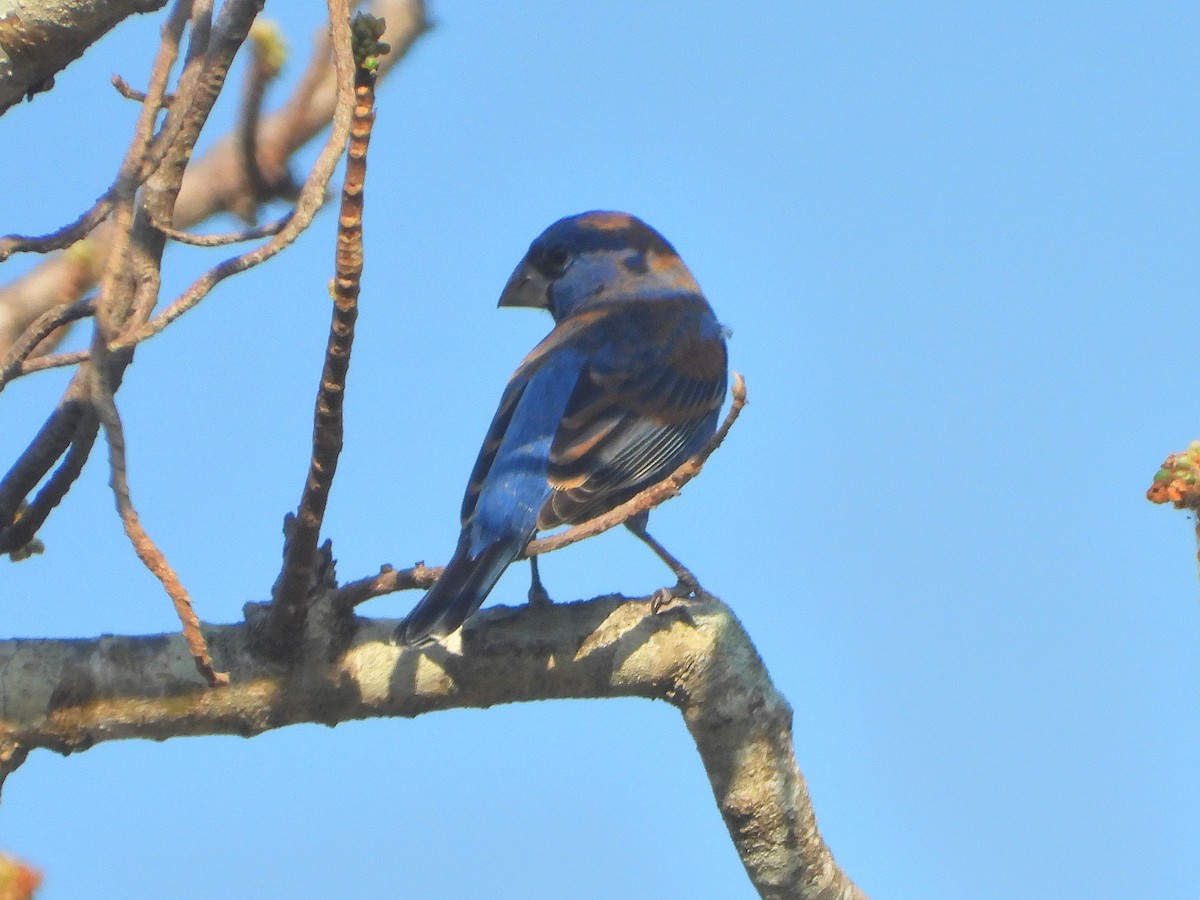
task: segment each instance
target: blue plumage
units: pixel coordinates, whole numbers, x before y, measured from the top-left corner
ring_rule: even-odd
[[[591,212],[559,220],[536,239],[504,289],[499,305],[548,309],[557,326],[524,360],[508,383],[470,478],[461,511],[462,534],[445,572],[397,630],[397,641],[419,645],[451,633],[478,609],[503,572],[538,530],[578,523],[602,514],[665,476],[701,448],[714,431],[727,383],[727,357],[723,333],[697,283],[669,243],[645,223],[624,213]],[[654,547],[640,522],[630,528]]]

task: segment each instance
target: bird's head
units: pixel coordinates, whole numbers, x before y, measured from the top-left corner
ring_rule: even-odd
[[[634,216],[620,212],[592,211],[560,219],[546,229],[534,242],[506,284],[498,306],[547,309],[557,322],[588,306],[593,300],[635,297],[643,299],[699,292],[699,286],[670,243],[658,232]]]

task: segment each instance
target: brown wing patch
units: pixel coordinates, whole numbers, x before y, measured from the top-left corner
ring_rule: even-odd
[[[727,366],[726,348],[719,338],[706,338],[693,332],[679,342],[678,349],[670,358],[670,364],[680,375],[697,379],[709,379],[720,378]]]

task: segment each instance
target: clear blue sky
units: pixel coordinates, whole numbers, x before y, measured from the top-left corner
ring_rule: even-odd
[[[541,314],[493,308],[502,284],[531,239],[554,218],[593,207],[638,213],[673,240],[732,331],[731,359],[748,380],[751,403],[729,441],[682,497],[654,515],[657,534],[739,613],[795,714],[797,752],[824,832],[840,862],[876,898],[1186,897],[1200,884],[1200,621],[1194,539],[1188,519],[1142,499],[1159,460],[1200,434],[1194,380],[1200,140],[1195,3],[650,4],[435,2],[439,25],[383,90],[368,182],[367,273],[347,406],[347,441],[327,523],[343,578],[450,554],[464,481],[507,375],[550,324]],[[732,898],[752,895],[679,716],[664,704],[634,701],[539,704],[229,738],[107,744],[69,759],[37,751],[4,790],[0,843],[46,870],[45,898],[423,896]],[[298,499],[326,325],[334,220],[328,213],[291,253],[226,285],[168,333],[142,348],[121,392],[135,501],[209,621],[236,621],[244,601],[265,598],[278,567],[281,517]],[[109,184],[136,111],[106,84],[112,71],[142,83],[160,18],[127,24],[62,76],[55,91],[0,118],[1,232],[49,230],[72,218]],[[23,565],[0,564],[0,616],[5,634],[70,636],[174,630],[171,606],[126,546],[98,459],[43,533],[48,553]],[[613,533],[546,559],[544,577],[556,598],[648,592],[665,581],[663,569],[628,535]],[[0,458],[6,465],[41,421],[65,378],[26,379],[0,396]],[[300,70],[322,4],[269,4],[296,48],[289,76]],[[173,249],[167,291],[175,293],[222,252]],[[398,617],[417,597],[398,594],[364,610]],[[523,598],[524,571],[501,581],[497,602]],[[0,266],[5,281],[29,262]]]

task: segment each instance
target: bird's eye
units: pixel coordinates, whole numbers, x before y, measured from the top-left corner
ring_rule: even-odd
[[[543,259],[545,271],[552,277],[557,277],[562,275],[566,270],[569,258],[569,253],[565,247],[559,246],[552,246],[547,248],[544,254]]]

